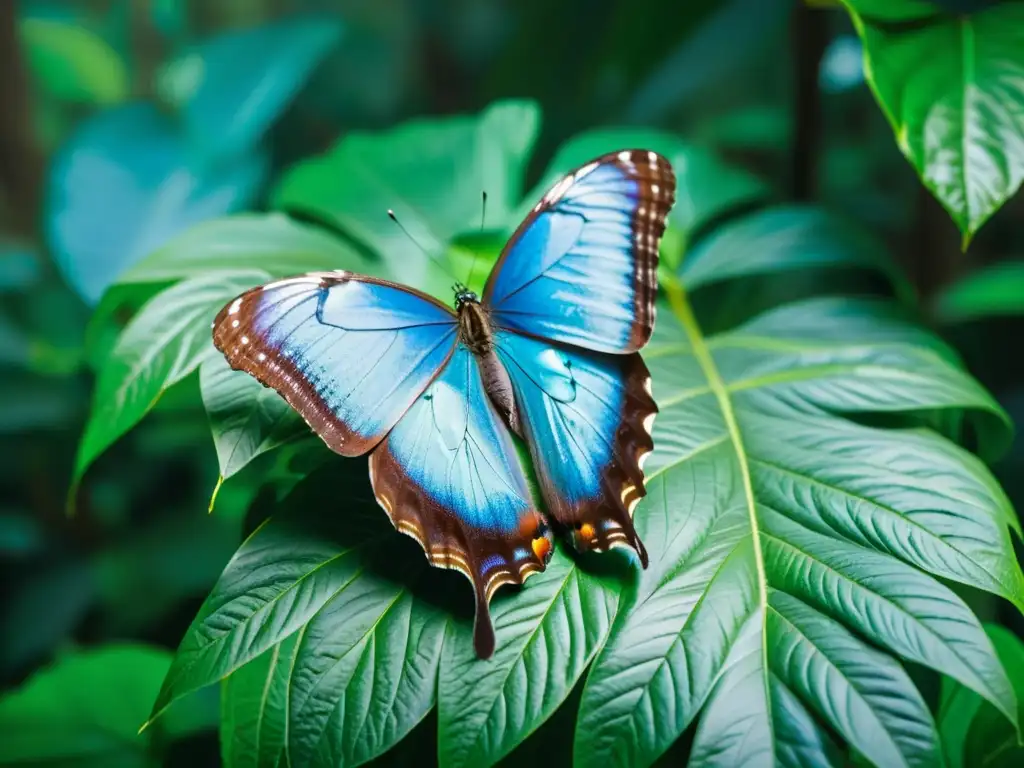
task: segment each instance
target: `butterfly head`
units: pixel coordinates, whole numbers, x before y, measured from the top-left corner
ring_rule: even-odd
[[[479,298],[477,294],[469,289],[463,284],[457,282],[452,287],[455,297],[455,306],[458,311],[464,304],[471,303],[479,303]]]

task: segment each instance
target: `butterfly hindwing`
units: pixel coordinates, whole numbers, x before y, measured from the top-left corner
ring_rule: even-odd
[[[455,316],[435,299],[394,284],[341,271],[310,274],[277,281],[244,293],[222,309],[212,325],[214,342],[235,369],[245,370],[266,386],[276,389],[334,451],[347,456],[362,455],[379,442],[426,387],[452,353],[456,335]]]
[[[649,339],[653,328],[658,247],[675,194],[675,177],[669,162],[655,152],[628,150],[603,156],[573,172],[549,190],[510,239],[489,278],[483,297],[495,324],[505,328],[600,352],[627,353],[638,351]]]
[[[522,584],[528,575],[543,570],[551,553],[550,531],[533,502],[512,441],[486,393],[477,360],[465,346],[459,344],[447,365],[370,456],[370,474],[375,494],[396,527],[419,541],[433,565],[459,570],[473,582],[477,602],[474,641],[478,655],[486,659],[494,650],[494,637],[488,606],[495,589],[506,583]]]
[[[642,464],[653,447],[651,429],[657,409],[651,394],[649,373],[639,354],[608,355],[556,344],[501,330],[495,336],[497,352],[511,379],[516,404],[549,514],[570,531],[576,549],[603,551],[619,545],[634,548],[646,568],[647,553],[632,524],[632,511],[645,492]]]

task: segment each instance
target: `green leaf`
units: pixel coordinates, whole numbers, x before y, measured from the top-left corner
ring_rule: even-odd
[[[976,272],[946,289],[938,298],[936,305],[936,315],[945,322],[956,323],[1008,315],[1012,316],[1024,314],[1024,262],[1002,262]]]
[[[148,103],[133,103],[99,113],[84,121],[56,156],[48,172],[44,231],[59,268],[73,288],[88,302],[94,305],[119,273],[194,224],[248,207],[257,195],[265,172],[265,159],[256,153],[218,162],[200,158],[181,136],[172,120]]]
[[[648,471],[648,495],[636,510],[637,529],[650,550],[651,565],[594,663],[581,702],[574,753],[577,764],[648,764],[668,748],[703,708],[690,765],[735,765],[766,761],[788,764],[827,764],[834,748],[820,721],[879,766],[936,761],[940,748],[935,726],[919,694],[893,657],[903,658],[950,674],[1012,716],[1015,696],[978,622],[959,598],[933,576],[970,584],[1024,605],[1024,578],[1014,557],[1008,529],[1019,529],[1009,503],[983,464],[931,431],[875,429],[844,418],[842,414],[953,409],[985,422],[991,450],[1004,445],[1008,432],[998,405],[963,371],[947,348],[879,301],[822,299],[783,305],[730,332],[705,337],[680,287],[672,281],[647,354],[660,409]]]
[[[266,214],[242,214],[196,225],[157,250],[123,273],[118,279],[119,283],[167,282],[206,275],[222,275],[259,269],[274,277],[284,277],[311,271],[342,269],[364,273],[374,269],[373,262],[349,244],[314,227],[301,224],[280,213]]]
[[[939,16],[933,7],[914,0],[894,0],[884,9],[881,0],[844,0],[864,44],[865,73],[879,103],[893,127],[899,147],[963,232],[965,246],[988,218],[1020,187],[1024,172],[1024,5],[1005,2],[970,15]],[[914,24],[891,24],[910,21]]]
[[[309,432],[299,416],[275,390],[263,386],[257,380],[243,372],[233,370],[222,355],[213,355],[202,363],[200,370],[200,384],[203,402],[208,414],[220,465],[220,474],[223,479],[229,478],[261,454]]]
[[[401,740],[434,706],[438,662],[445,634],[446,618],[436,607],[412,594],[410,577],[400,582],[380,577],[385,568],[379,564],[331,600],[304,628],[291,671],[288,728],[291,765],[360,765],[379,755]],[[412,567],[403,569],[411,576],[422,572],[422,563],[410,557]],[[379,555],[380,559],[396,555],[395,549],[390,548]]]
[[[1024,756],[1024,748],[1020,745],[1016,724],[1020,722],[1020,710],[1015,718],[1010,718],[950,677],[943,678],[939,723],[952,767],[981,765],[1010,768],[1020,764]],[[1024,706],[1024,643],[1010,629],[989,623],[985,628],[1005,669],[1008,673],[1016,694],[1018,707]]]
[[[519,215],[525,215],[549,187],[564,174],[602,154],[626,148],[642,148],[659,152],[669,159],[677,175],[676,203],[671,212],[668,221],[670,231],[678,232],[685,243],[701,227],[717,216],[737,207],[767,198],[770,190],[763,181],[741,169],[727,165],[706,149],[684,142],[674,135],[656,131],[627,128],[596,129],[579,135],[561,146],[536,188],[525,199]],[[681,246],[667,254],[673,265],[677,264]],[[671,243],[671,233],[666,242]]]
[[[164,99],[181,111],[186,128],[197,141],[213,154],[250,152],[341,36],[342,28],[337,16],[325,16],[320,18],[295,18],[254,28],[231,32],[201,43],[166,65],[158,75],[158,89]]]
[[[439,684],[439,763],[452,766],[492,765],[507,754],[553,714],[572,689],[603,642],[615,616],[623,573],[604,579],[587,573],[565,556],[555,556],[544,573],[535,576],[514,600],[496,601],[493,614],[497,645],[494,656],[483,664],[476,659],[468,626],[455,626],[445,644]]]
[[[75,482],[80,481],[87,468],[105,449],[142,419],[165,390],[192,372],[206,359],[218,354],[213,346],[210,328],[213,318],[223,305],[245,289],[266,281],[268,275],[256,271],[227,277],[211,275],[181,282],[151,299],[126,327],[99,374],[92,411],[79,447],[75,467]]]
[[[123,61],[105,41],[82,26],[52,19],[28,18],[20,22],[20,33],[32,74],[43,93],[58,100],[102,105],[116,104],[127,98],[129,89],[128,74]]]
[[[0,701],[0,763],[11,764],[98,766],[150,766],[150,734],[137,734],[169,663],[168,651],[137,645],[109,645],[97,649],[73,652],[60,657],[53,666],[40,671],[21,688],[5,695]]]
[[[492,226],[507,226],[521,195],[526,164],[538,129],[539,113],[531,102],[503,102],[490,107],[479,116],[415,120],[383,133],[348,133],[327,155],[300,163],[284,176],[272,196],[275,207],[311,213],[343,229],[367,244],[385,261],[384,274],[421,289],[447,292],[450,279],[428,265],[415,242],[440,259],[449,241],[459,233],[480,228],[482,190],[488,192],[487,217]],[[387,217],[392,209],[408,235]]]
[[[302,635],[301,631],[293,634],[237,670],[225,679],[222,686],[220,731],[223,764],[235,768],[277,767],[285,748],[288,717],[288,688],[298,642]]]
[[[286,736],[290,764],[359,764],[373,758],[398,742],[433,707],[438,663],[445,631],[445,617],[422,592],[426,562],[413,541],[397,535],[372,497],[364,462],[335,462],[305,480],[283,504],[281,510],[244,543],[227,568],[183,640],[153,710],[155,716],[180,696],[230,675],[225,705],[237,713],[236,751],[256,744],[258,755],[245,754],[260,764],[273,764]],[[338,487],[346,488],[347,505],[343,515],[324,515],[320,508],[325,493],[335,498]],[[257,707],[252,700],[260,678],[267,692]],[[239,676],[237,693],[231,693],[235,674]],[[271,650],[281,644],[276,660]]]
[[[810,269],[858,268],[876,271],[886,276],[902,297],[909,298],[914,291],[886,252],[883,245],[846,220],[819,208],[807,206],[787,206],[768,208],[748,215],[719,228],[698,243],[685,257],[679,276],[689,290],[741,277],[803,271]]]

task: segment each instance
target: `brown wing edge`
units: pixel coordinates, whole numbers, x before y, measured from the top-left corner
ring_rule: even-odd
[[[377,500],[397,530],[414,538],[423,549],[432,566],[459,571],[471,581],[475,594],[474,645],[478,658],[489,658],[495,650],[495,636],[488,606],[496,590],[506,584],[522,585],[528,577],[545,569],[553,550],[552,533],[542,513],[531,505],[530,514],[523,522],[515,538],[471,528],[459,520],[457,516],[434,500],[406,474],[390,451],[387,438],[371,453],[369,461],[370,480]],[[501,562],[483,571],[482,564],[496,554]],[[526,558],[516,558],[514,550],[521,547],[529,553]]]
[[[405,290],[449,310],[435,298],[414,289],[385,280],[339,270],[334,272],[316,272],[282,279],[249,289],[225,305],[217,315],[212,325],[213,345],[223,354],[232,368],[250,374],[266,387],[276,390],[333,452],[348,457],[363,455],[378,445],[392,425],[377,435],[365,437],[348,428],[337,417],[300,370],[271,345],[265,343],[254,327],[258,296],[264,291],[288,282],[304,281],[320,290],[351,280],[374,283]],[[442,370],[447,361],[437,369]],[[411,407],[414,397],[406,407]],[[453,336],[452,351],[455,347]]]
[[[676,178],[673,168],[667,159],[653,151],[631,150],[617,155],[617,165],[631,172],[638,184],[638,205],[633,215],[632,228],[634,240],[634,308],[635,316],[627,352],[636,352],[643,348],[652,336],[656,319],[657,273],[660,243],[666,227],[666,219],[675,202]],[[628,154],[629,160],[623,159]]]

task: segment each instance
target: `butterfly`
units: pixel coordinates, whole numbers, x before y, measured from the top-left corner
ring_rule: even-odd
[[[433,297],[398,283],[343,271],[309,273],[250,289],[227,304],[213,322],[213,341],[231,365],[279,392],[333,451],[351,457],[369,453],[369,473],[374,494],[396,528],[418,540],[432,565],[459,570],[471,581],[475,594],[474,647],[479,658],[491,657],[496,642],[488,605],[496,589],[544,570],[553,552],[551,518],[578,551],[632,548],[645,569],[649,558],[632,522],[633,509],[645,494],[643,462],[653,448],[651,428],[657,409],[652,396],[650,375],[638,352],[649,340],[654,326],[659,242],[675,197],[675,174],[666,158],[644,149],[608,153],[576,169],[551,187],[510,238],[494,266],[481,297],[459,283],[454,286],[454,311]],[[547,515],[534,502],[511,433],[527,443]]]

